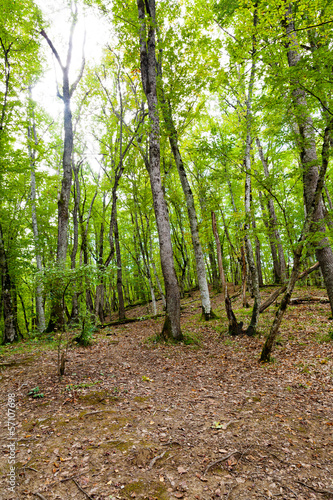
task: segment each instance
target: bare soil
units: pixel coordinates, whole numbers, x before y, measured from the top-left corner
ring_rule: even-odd
[[[95,336],[96,341],[91,347],[83,348],[73,345],[68,349],[65,375],[59,380],[57,373],[57,351],[38,343],[3,348],[0,360],[1,433],[0,498],[6,500],[41,498],[45,500],[89,499],[201,499],[310,499],[333,498],[333,343],[328,336],[333,328],[328,304],[309,302],[290,307],[282,325],[274,363],[262,365],[257,362],[275,310],[274,306],[261,315],[260,336],[231,338],[226,332],[226,323],[221,294],[213,297],[214,310],[221,318],[208,322],[201,321],[198,292],[182,301],[182,328],[188,339],[198,338],[200,342],[176,345],[153,342],[153,338],[161,329],[163,317],[101,329]],[[16,444],[16,493],[9,491],[9,436],[7,408],[8,394],[15,394]],[[310,288],[298,288],[294,296],[325,296],[324,291]],[[248,321],[250,310],[242,309],[239,298],[233,303],[239,320]],[[141,307],[127,312],[129,317],[145,316],[148,309]],[[42,397],[33,397],[27,393],[37,387]],[[271,290],[266,288],[262,296],[267,296]]]

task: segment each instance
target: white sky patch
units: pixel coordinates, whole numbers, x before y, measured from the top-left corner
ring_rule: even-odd
[[[85,36],[85,54],[86,64],[95,64],[101,60],[103,49],[110,40],[111,28],[106,19],[98,13],[96,9],[78,7],[78,20],[75,29],[73,40],[73,47],[70,74],[70,83],[74,82],[80,70],[82,59],[82,51]],[[56,120],[63,111],[63,105],[61,100],[57,95],[57,82],[61,92],[62,72],[45,39],[41,35],[43,48],[47,63],[43,76],[33,89],[33,98]],[[44,15],[45,20],[49,25],[45,30],[57,51],[64,66],[66,62],[69,36],[71,23],[69,6],[62,0],[53,1],[47,0],[36,0]]]

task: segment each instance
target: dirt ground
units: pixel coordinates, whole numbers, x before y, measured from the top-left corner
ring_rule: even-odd
[[[43,500],[92,499],[199,499],[310,499],[333,498],[333,340],[329,340],[333,328],[328,304],[308,303],[290,307],[282,325],[274,362],[264,365],[258,363],[260,352],[275,310],[275,305],[261,315],[260,336],[231,338],[226,332],[226,323],[221,294],[213,297],[214,310],[221,318],[208,322],[200,321],[199,297],[197,293],[182,300],[182,328],[187,337],[186,344],[173,345],[154,342],[154,336],[161,331],[162,317],[101,329],[95,336],[96,341],[88,349],[72,345],[67,352],[66,371],[60,382],[57,373],[57,352],[53,343],[32,340],[15,346],[2,347],[0,359],[1,435],[0,498],[6,500],[39,498]],[[14,442],[16,486],[13,493],[9,490],[11,447]],[[293,296],[325,295],[323,290],[299,287]],[[233,303],[238,317],[248,321],[250,310],[242,309],[239,298]],[[10,435],[8,403],[14,399],[15,411],[10,414],[16,425],[15,435]],[[137,317],[147,315],[147,309],[142,307],[127,311],[128,316]],[[269,295],[270,289],[265,289],[264,297]]]

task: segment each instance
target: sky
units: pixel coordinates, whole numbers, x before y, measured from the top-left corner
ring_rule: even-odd
[[[75,81],[81,67],[84,36],[86,33],[85,52],[86,64],[92,64],[101,60],[103,48],[112,38],[111,30],[105,17],[100,16],[96,10],[91,8],[84,9],[85,13],[81,7],[78,12],[78,21],[75,29],[73,41],[73,51],[70,75],[70,82]],[[58,81],[61,89],[62,72],[45,39],[43,37],[42,44],[47,63],[47,67],[41,79],[33,90],[33,98],[44,107],[53,118],[57,118],[63,111],[63,105],[61,100],[57,95],[57,88],[56,81]],[[45,31],[58,52],[63,63],[66,59],[70,26],[69,17],[71,12],[63,0],[36,0],[44,15],[49,24]]]

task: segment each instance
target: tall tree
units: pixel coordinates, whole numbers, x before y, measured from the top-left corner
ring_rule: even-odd
[[[155,34],[156,34],[155,0],[137,0],[138,12],[140,23],[140,51],[141,75],[144,92],[147,98],[150,122],[149,145],[149,171],[154,207],[159,238],[161,262],[165,285],[166,295],[166,317],[162,331],[162,335],[179,340],[183,339],[180,324],[180,294],[174,265],[168,212],[162,188],[160,168],[160,132],[157,91],[156,50]]]
[[[312,205],[319,177],[318,166],[318,160],[316,146],[316,140],[313,123],[307,101],[306,93],[302,87],[296,72],[292,71],[290,75],[290,82],[292,89],[292,97],[299,134],[300,152],[300,157],[302,169],[305,205],[308,213]],[[321,267],[327,292],[330,302],[331,311],[333,316],[333,252],[328,239],[325,235],[325,227],[324,208],[321,196],[313,216],[313,222],[311,229],[314,235],[313,243],[315,246],[316,255]],[[293,9],[291,2],[287,9],[286,15],[283,21],[287,38],[286,42],[288,63],[289,67],[297,70],[302,58],[295,28]]]
[[[31,200],[32,222],[33,233],[35,249],[37,270],[41,273],[43,271],[42,258],[39,234],[36,204],[36,157],[38,144],[38,140],[36,128],[34,106],[31,95],[31,89],[29,89],[29,123],[28,127],[29,151],[31,174]],[[45,330],[45,313],[44,306],[43,287],[41,283],[38,283],[36,290],[36,303],[37,325],[39,331],[42,332]]]
[[[62,93],[58,95],[62,99],[64,106],[64,142],[62,164],[63,171],[61,191],[58,202],[58,230],[57,253],[57,265],[61,268],[65,267],[66,262],[68,239],[69,206],[72,180],[73,144],[73,126],[71,106],[71,99],[82,77],[85,64],[85,59],[83,55],[82,59],[82,63],[80,71],[74,83],[70,86],[69,74],[72,58],[74,29],[77,23],[77,6],[75,2],[72,6],[72,20],[70,30],[66,60],[65,65],[62,61],[56,48],[43,28],[41,35],[45,38],[53,53],[62,71]],[[52,331],[57,327],[61,327],[65,320],[64,315],[62,295],[62,290],[57,290],[59,283],[55,287],[50,318],[47,330]]]

